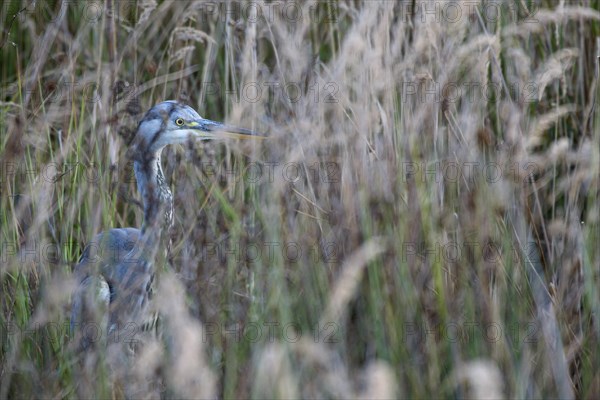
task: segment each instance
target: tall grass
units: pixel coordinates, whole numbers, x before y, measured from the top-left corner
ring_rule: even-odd
[[[97,396],[102,397],[283,398],[568,397],[600,397],[599,323],[600,286],[598,56],[600,52],[600,14],[594,1],[552,2],[351,1],[206,3],[105,0],[76,4],[71,2],[3,3],[0,83],[1,230],[0,397],[20,398]],[[127,149],[143,112],[157,102],[176,98],[195,107],[203,116],[266,132],[270,138],[259,143],[213,143],[166,149],[162,160],[175,197],[175,226],[169,264],[158,266],[156,306],[161,315],[163,335],[143,346],[125,369],[113,368],[103,352],[83,363],[76,356],[68,328],[73,266],[89,239],[110,227],[141,226],[142,217]]]

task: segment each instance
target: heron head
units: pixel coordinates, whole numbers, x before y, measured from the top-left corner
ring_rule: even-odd
[[[185,143],[191,140],[205,140],[231,138],[254,138],[261,139],[265,137],[253,131],[228,125],[203,118],[191,107],[173,100],[169,100],[156,105],[147,112],[139,124],[137,132],[137,139],[148,150],[153,153],[157,153],[164,147],[171,144]]]

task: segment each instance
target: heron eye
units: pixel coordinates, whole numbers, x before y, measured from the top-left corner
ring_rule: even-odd
[[[175,122],[177,126],[181,126],[184,125],[184,120],[181,118],[177,118],[175,121]]]

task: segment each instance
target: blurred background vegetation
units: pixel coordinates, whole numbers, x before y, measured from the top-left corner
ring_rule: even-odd
[[[263,398],[436,397],[596,398],[600,396],[599,324],[600,286],[598,57],[600,53],[600,15],[596,1],[396,1],[232,2],[106,0],[78,1],[3,1],[0,13],[0,233],[0,398],[76,397],[83,386],[96,397],[149,397],[126,387],[133,384],[101,363],[80,365],[74,356],[68,329],[72,268],[89,239],[110,227],[141,226],[142,217],[127,149],[143,112],[161,100],[178,99],[197,109],[202,116],[266,132],[271,138],[259,144],[214,143],[166,149],[162,162],[175,196],[175,227],[169,265],[159,268],[158,310],[170,316],[164,341],[145,346],[132,369],[139,380],[158,382],[161,397]]]

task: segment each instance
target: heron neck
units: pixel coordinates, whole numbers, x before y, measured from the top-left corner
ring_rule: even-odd
[[[144,156],[143,159],[138,159],[134,160],[134,170],[137,182],[138,190],[142,197],[144,209],[144,222],[142,228],[142,233],[150,226],[161,228],[164,227],[170,227],[172,223],[173,205],[172,194],[166,182],[161,165],[161,155],[158,151],[157,153]]]

